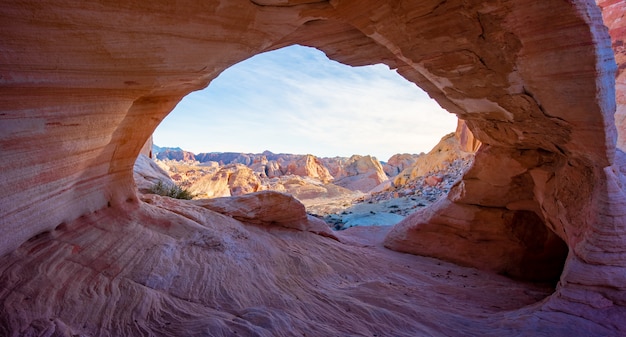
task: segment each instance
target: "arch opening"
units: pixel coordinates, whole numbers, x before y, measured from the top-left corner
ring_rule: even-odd
[[[387,161],[393,154],[429,152],[442,136],[455,130],[457,118],[443,109],[418,87],[381,63],[354,67],[331,60],[317,48],[298,45],[290,45],[255,55],[224,70],[204,89],[187,95],[158,127],[154,134],[154,142],[159,145],[179,147],[197,154],[205,151],[262,153],[265,149],[275,153],[310,154],[320,157],[371,155],[382,161]]]
[[[457,127],[457,117],[444,110],[416,86],[383,64],[355,67],[330,60],[316,48],[293,45],[260,54],[226,69],[205,89],[185,97],[154,132],[155,145],[175,145],[174,149],[158,148],[155,156],[174,182],[199,199],[238,195],[264,190],[275,190],[289,193],[303,202],[309,213],[325,220],[333,230],[341,230],[356,226],[391,226],[419,208],[426,207],[446,194],[451,186],[470,165],[472,154],[478,146],[466,127],[464,137],[451,137],[449,133]],[[202,145],[177,141],[180,136],[186,136],[194,143],[205,132],[207,136]],[[139,182],[141,191],[149,191],[157,182],[152,178],[151,185]],[[438,146],[434,155],[426,155],[434,145]],[[237,134],[247,138],[237,145]],[[144,163],[134,167],[146,169],[151,166]],[[300,142],[290,151],[285,146]],[[182,118],[167,125],[174,116]],[[428,166],[416,168],[418,161]],[[277,151],[268,143],[278,145]],[[141,175],[135,175],[135,180],[141,180]],[[232,144],[241,151],[233,151]],[[247,129],[243,120],[249,120]],[[395,151],[388,149],[397,144]]]
[[[562,271],[567,252],[567,246],[564,241],[552,232],[535,212],[537,205],[528,208],[533,210],[502,211],[503,217],[508,219],[503,226],[510,228],[509,239],[515,242],[515,246],[506,253],[517,256],[506,262],[497,261],[493,264],[500,264],[496,271],[513,278],[536,282],[548,282],[555,286]],[[236,187],[229,189],[230,195],[258,191],[260,184],[255,182],[252,187]],[[525,186],[526,192],[532,183],[526,175],[518,185]],[[337,229],[344,225],[341,220],[337,222],[331,217],[325,218]],[[451,259],[462,264],[472,265],[472,262],[455,259]],[[249,164],[255,164],[254,156],[244,159]],[[209,107],[218,97],[214,97],[213,101],[207,100],[205,104]],[[223,92],[218,91],[219,99],[228,96]],[[292,77],[288,79],[292,84],[300,79]],[[307,198],[306,191],[295,197]],[[274,93],[285,93],[279,88],[274,88]],[[208,194],[203,197],[225,196],[226,195]],[[419,114],[419,111],[407,111],[404,113]],[[204,158],[220,158],[217,156],[204,156]],[[251,90],[252,86],[246,86],[244,90]],[[267,167],[262,171],[268,176]],[[243,154],[250,154],[251,151],[242,151]],[[266,72],[271,70],[268,68],[262,68]],[[238,95],[230,93],[231,98]],[[256,112],[248,112],[248,115],[252,115]],[[437,257],[446,259],[446,255]],[[182,174],[175,174],[180,179]],[[307,65],[299,63],[302,68]],[[262,126],[264,121],[261,121],[258,125]],[[173,114],[179,113],[174,109]],[[443,195],[447,194],[449,187]],[[207,90],[211,91],[211,85]],[[241,157],[234,160],[242,160]],[[182,170],[178,166],[177,171]],[[497,205],[501,208],[505,205]],[[217,110],[212,113],[219,113]],[[231,136],[234,131],[230,131]]]

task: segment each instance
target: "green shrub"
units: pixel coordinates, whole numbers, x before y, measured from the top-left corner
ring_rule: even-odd
[[[188,200],[192,199],[194,196],[191,192],[177,185],[172,185],[166,184],[161,181],[159,181],[151,187],[150,190],[151,193],[156,194],[163,196],[167,196],[172,198]]]

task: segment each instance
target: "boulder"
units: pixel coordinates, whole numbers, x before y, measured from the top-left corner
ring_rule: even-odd
[[[311,232],[324,236],[337,239],[328,226],[321,220],[308,215],[303,204],[293,197],[287,194],[273,191],[260,191],[262,192],[252,193],[235,197],[225,198],[204,199],[192,201],[195,205],[226,215],[244,223],[271,226],[277,226]]]

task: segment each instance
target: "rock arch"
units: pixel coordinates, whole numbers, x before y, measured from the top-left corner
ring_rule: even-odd
[[[626,276],[626,198],[624,190],[626,164],[623,152],[616,148],[617,132],[613,118],[616,110],[614,50],[599,7],[592,1],[379,1],[235,0],[231,1],[189,1],[185,6],[156,2],[130,2],[115,6],[104,3],[78,3],[4,2],[0,5],[1,77],[0,147],[3,155],[2,176],[0,254],[7,254],[35,235],[103,207],[126,210],[138,204],[132,181],[132,165],[139,151],[156,126],[185,94],[205,86],[226,67],[257,53],[296,43],[320,48],[331,58],[350,65],[385,63],[425,90],[445,108],[463,119],[483,145],[474,166],[448,198],[427,213],[416,214],[394,229],[385,242],[389,248],[430,255],[482,268],[524,275],[523,261],[541,261],[543,252],[528,257],[528,247],[521,238],[535,234],[512,228],[520,223],[545,223],[540,246],[549,248],[553,232],[566,242],[570,252],[556,293],[538,310],[562,311],[611,328],[623,323],[606,321],[607,317],[624,312]],[[623,30],[617,20],[612,29],[615,52],[623,42]],[[454,250],[438,250],[420,242],[435,239]],[[625,9],[623,3],[598,2],[615,13]],[[617,77],[623,86],[623,67]],[[496,247],[482,250],[486,242]]]

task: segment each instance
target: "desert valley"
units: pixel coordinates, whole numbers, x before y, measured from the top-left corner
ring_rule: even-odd
[[[304,204],[308,213],[326,221],[332,229],[338,230],[356,226],[370,225],[389,226],[396,224],[409,214],[434,202],[447,194],[452,186],[471,165],[473,154],[481,145],[461,121],[456,132],[443,137],[438,145],[426,154],[397,154],[382,163],[372,156],[355,155],[350,157],[318,158],[312,155],[276,154],[267,151],[260,154],[230,153],[206,153],[196,154],[177,148],[152,147],[153,162],[144,154],[140,155],[135,165],[135,179],[143,193],[150,193],[156,184],[168,186],[178,186],[186,190],[196,199],[204,199],[237,196],[260,191],[274,191],[289,194]]]

